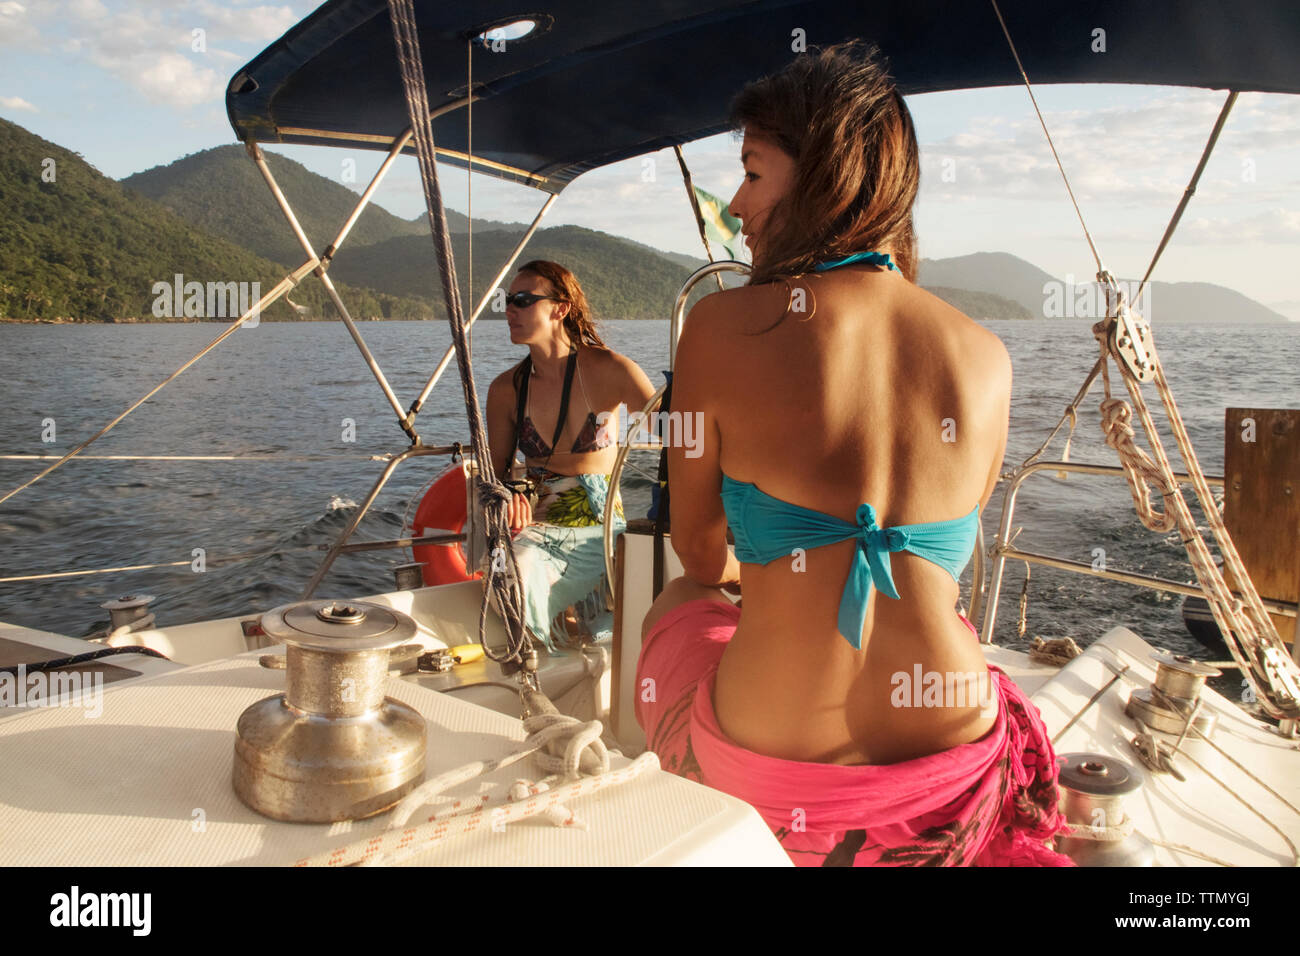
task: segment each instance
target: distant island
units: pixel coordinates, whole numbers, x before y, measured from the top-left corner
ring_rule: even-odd
[[[235,304],[255,301],[306,260],[260,176],[240,145],[205,150],[114,182],[73,153],[0,119],[0,322],[86,322],[231,321]],[[357,222],[329,271],[350,314],[359,321],[446,319],[425,215],[406,221],[371,203]],[[664,251],[618,236],[573,225],[538,229],[520,259],[541,258],[562,262],[580,277],[598,319],[667,319],[682,283],[705,259]],[[1008,253],[979,253],[941,260],[922,260],[919,279],[922,286],[974,319],[1070,319],[1087,293]],[[266,158],[315,249],[323,251],[356,203],[352,190],[275,153]],[[1209,283],[1152,283],[1153,320],[1161,323],[1209,321],[1276,322],[1286,318],[1237,292]],[[468,288],[468,218],[447,210],[463,303],[471,310],[526,229],[525,224],[475,220],[473,238],[475,259],[474,290]],[[266,321],[323,320],[337,317],[322,284],[308,277],[260,317]],[[483,319],[503,317],[488,310]]]

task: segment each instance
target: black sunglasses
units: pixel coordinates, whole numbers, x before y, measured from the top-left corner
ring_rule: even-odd
[[[523,292],[516,292],[505,297],[506,304],[519,308],[527,308],[539,301],[545,299],[550,299],[554,301],[566,301],[556,297]]]

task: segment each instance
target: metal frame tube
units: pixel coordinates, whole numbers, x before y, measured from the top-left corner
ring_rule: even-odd
[[[1071,562],[1029,552],[1021,552],[1009,546],[1008,540],[1017,495],[1022,484],[1030,476],[1042,471],[1059,471],[1108,476],[1124,476],[1123,467],[1058,461],[1032,463],[1017,470],[1008,481],[997,539],[994,544],[986,609],[980,636],[981,643],[991,644],[999,601],[1002,576],[1007,558],[1030,560],[1040,563],[1058,562],[1051,566],[1073,571],[1085,567],[1090,575],[1124,581],[1142,586],[1173,590],[1185,586],[1155,578],[1121,572],[1093,572],[1089,566],[1076,566]],[[1224,482],[1223,476],[1206,476],[1207,485],[1222,487]],[[1181,484],[1192,483],[1192,477],[1185,473],[1175,473],[1174,478]],[[1187,593],[1198,594],[1204,593],[1198,588]],[[1164,584],[1175,584],[1176,588],[1165,588]],[[1127,577],[1109,577],[1125,573]],[[1151,582],[1162,582],[1159,586]]]
[[[419,443],[419,436],[413,431],[409,418],[374,357],[362,338],[351,317],[328,278],[323,264],[318,264],[315,273],[322,281],[342,320],[397,416],[400,425],[413,443]],[[301,227],[292,209],[273,176],[258,143],[248,143],[247,150],[266,182],[300,244],[311,258],[320,263],[319,258]],[[369,193],[358,203],[357,214],[369,199]]]
[[[690,293],[698,282],[711,275],[719,275],[723,272],[731,271],[745,276],[752,272],[752,266],[736,260],[718,260],[701,267],[689,276],[679,292],[675,302],[670,324],[670,371],[675,368],[675,354],[685,319],[685,305]]]
[[[340,553],[352,553],[429,545],[444,545],[462,543],[466,541],[466,534],[447,531],[445,533],[385,540],[359,542],[342,545],[339,549]]]
[[[389,170],[413,135],[413,130],[407,129],[394,143],[386,158],[372,178],[367,188],[361,195],[353,211],[333,241],[326,249],[322,258],[325,263],[329,262],[338,248],[343,243]]]
[[[457,450],[456,446],[432,446],[414,445],[405,449],[390,460],[379,478],[353,517],[335,542],[308,584],[300,599],[305,600],[309,599],[334,562],[393,473],[398,465],[410,458],[429,455],[452,454]]]
[[[540,222],[557,198],[557,194],[551,194],[547,199],[503,266],[492,280],[480,301],[466,322],[466,329],[471,328],[487,305],[495,289],[504,278],[536,231]],[[449,364],[454,354],[454,346],[448,346],[444,355],[410,409],[411,422],[417,415]]]
[[[987,573],[984,537],[981,523],[977,523],[977,531],[975,549],[973,553],[973,564],[971,594],[970,602],[967,611],[967,619],[972,621],[979,618],[983,605],[986,571]]]

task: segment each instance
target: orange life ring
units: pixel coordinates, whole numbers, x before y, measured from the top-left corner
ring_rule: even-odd
[[[459,533],[463,531],[467,522],[466,505],[466,471],[463,464],[457,462],[440,475],[429,488],[417,508],[410,531],[416,537],[431,533],[437,529]],[[415,562],[424,562],[422,573],[425,586],[454,583],[479,578],[481,574],[468,571],[463,543],[445,545],[419,545],[412,548]]]

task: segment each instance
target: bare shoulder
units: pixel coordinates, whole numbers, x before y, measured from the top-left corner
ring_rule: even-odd
[[[490,406],[506,401],[513,402],[515,394],[513,378],[517,365],[508,368],[493,379],[489,386],[487,401]]]
[[[583,350],[584,368],[589,369],[602,380],[611,383],[625,380],[641,369],[634,360],[611,349],[587,348]]]
[[[1009,389],[1011,377],[1011,360],[1004,344],[1000,337],[944,300],[919,286],[912,285],[910,293],[909,311],[914,309],[931,327],[935,335],[946,342],[951,352],[960,355],[964,366],[982,373],[987,380],[1004,381]]]
[[[741,286],[715,292],[700,299],[689,311],[683,329],[682,337],[684,343],[688,335],[694,341],[710,341],[722,336],[748,330],[750,326],[760,327],[771,324],[784,312],[789,303],[789,290],[781,283],[752,286]]]

